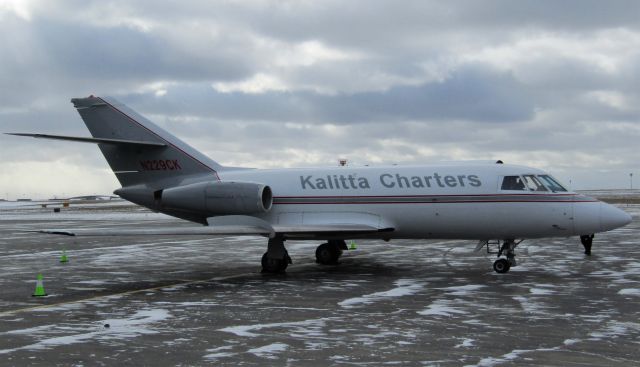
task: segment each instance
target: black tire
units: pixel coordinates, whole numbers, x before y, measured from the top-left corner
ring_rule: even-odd
[[[266,251],[263,256],[261,261],[262,265],[262,273],[281,273],[285,271],[288,265],[290,260],[289,261],[288,255],[283,259],[278,259],[268,258]]]
[[[327,265],[332,265],[337,264],[339,258],[341,254],[339,247],[329,243],[324,243],[317,247],[316,252],[316,262],[320,264]]]
[[[510,264],[508,260],[504,259],[499,259],[494,262],[493,267],[496,272],[501,274],[506,273],[510,270]]]

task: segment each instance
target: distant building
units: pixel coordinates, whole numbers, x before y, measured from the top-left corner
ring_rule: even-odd
[[[116,197],[108,195],[86,195],[84,196],[80,196],[65,198],[57,198],[47,199],[50,201],[105,201],[114,200],[114,198],[120,199],[116,195]]]

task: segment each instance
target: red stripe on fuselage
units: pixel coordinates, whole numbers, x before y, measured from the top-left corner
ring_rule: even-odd
[[[563,203],[598,202],[594,199],[588,200],[574,201],[573,198],[579,194],[482,194],[455,194],[451,195],[403,195],[385,196],[381,195],[375,196],[280,196],[274,197],[274,204],[279,205],[303,205],[307,204],[316,205],[338,205],[342,204],[349,205],[356,205],[361,204],[365,205],[378,204],[430,204],[453,203],[548,203],[552,202]],[[373,199],[369,201],[302,201],[278,202],[278,199],[296,199],[300,200],[311,199],[359,199],[357,198],[369,199]],[[441,200],[438,198],[453,198],[455,197],[495,197],[496,200]],[[374,199],[381,199],[383,198],[392,199],[415,198],[419,198],[430,199],[423,201],[380,201]],[[500,200],[501,195],[503,197],[513,197],[530,198],[535,200]],[[542,196],[558,197],[558,200],[536,200],[533,198]]]
[[[318,204],[333,204],[337,205],[342,204],[348,205],[361,204],[365,205],[374,204],[431,204],[454,203],[547,203],[551,202],[566,203],[573,203],[573,201],[565,200],[548,200],[528,201],[506,200],[479,200],[475,201],[432,201],[416,202],[386,201],[354,202],[281,202],[273,202],[274,205],[295,205]],[[595,201],[580,201],[583,202],[598,202],[594,200]]]

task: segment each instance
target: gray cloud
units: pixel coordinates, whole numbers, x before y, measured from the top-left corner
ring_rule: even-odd
[[[629,172],[638,170],[637,156],[640,137],[640,33],[640,3],[633,1],[449,1],[414,1],[399,3],[370,1],[276,2],[114,2],[74,0],[25,6],[28,14],[0,10],[0,126],[2,130],[84,135],[88,134],[68,99],[92,94],[113,95],[223,163],[263,167],[334,164],[339,155],[358,163],[412,163],[437,160],[498,158],[548,169],[582,187],[626,186]],[[13,191],[16,184],[52,195],[61,190],[111,190],[115,182],[95,147],[1,136],[0,140],[1,170],[8,172],[0,182],[0,192]],[[48,174],[48,189],[43,189],[37,171],[53,166],[65,175]],[[607,181],[587,174],[607,169]],[[77,186],[79,176],[86,182]]]
[[[225,93],[219,92],[207,85],[200,84],[169,88],[167,95],[161,98],[148,94],[122,96],[123,100],[138,104],[148,111],[161,112],[165,114],[185,114],[199,116],[212,116],[219,119],[264,120],[279,122],[309,122],[342,124],[384,121],[421,120],[462,120],[492,122],[508,122],[525,120],[533,116],[534,103],[526,88],[510,75],[478,67],[469,67],[455,72],[445,80],[413,86],[399,86],[383,91],[328,95],[308,91],[272,92],[253,94],[239,92]]]

